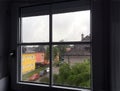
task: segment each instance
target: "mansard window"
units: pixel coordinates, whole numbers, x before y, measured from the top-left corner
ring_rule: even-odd
[[[18,39],[19,40],[18,45],[18,70],[21,70],[17,73],[18,75],[18,83],[25,84],[31,84],[43,86],[47,86],[59,88],[60,87],[64,88],[81,89],[86,89],[91,90],[91,82],[92,84],[91,74],[91,45],[90,14],[90,10],[85,10],[81,11],[79,10],[75,10],[77,11],[72,11],[56,13],[53,13],[34,16],[21,16],[20,19],[20,30],[19,35],[20,35]]]

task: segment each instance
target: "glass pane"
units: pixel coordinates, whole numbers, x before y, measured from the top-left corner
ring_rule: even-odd
[[[47,45],[35,45],[37,46],[33,45],[35,46],[22,46],[21,49],[21,81],[33,82],[38,83],[49,83],[49,46]]]
[[[53,17],[53,41],[56,42],[62,42],[66,41],[64,42],[71,41],[82,41],[82,40],[86,41],[90,41],[91,40],[86,40],[87,38],[85,37],[90,37],[90,10],[85,10],[87,11],[81,11],[66,13],[54,14]]]
[[[21,31],[22,29],[21,34],[21,42],[48,42],[49,40],[49,16],[47,15],[43,15],[45,16],[39,16],[27,17],[23,17],[22,20],[22,26]]]
[[[53,65],[52,69],[53,75],[53,84],[56,85],[68,86],[72,87],[83,88],[89,88],[87,89],[91,88],[91,68],[90,61],[91,53],[90,51],[91,49],[89,44],[74,44],[70,45],[54,45],[53,48],[52,53],[53,51],[52,57],[53,55],[53,63],[52,61]]]

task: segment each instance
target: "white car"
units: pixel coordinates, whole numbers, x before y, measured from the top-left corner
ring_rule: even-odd
[[[47,69],[46,67],[46,69],[47,74],[50,70],[49,66]]]

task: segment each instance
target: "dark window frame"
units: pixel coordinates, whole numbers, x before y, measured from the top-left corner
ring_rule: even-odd
[[[37,11],[37,12],[40,12],[39,14],[36,15],[36,14],[33,14],[34,12],[33,13],[32,12],[30,12],[31,14],[28,13],[29,15],[25,14],[25,16],[24,15],[22,15],[22,12],[24,14],[24,13],[26,10],[24,11],[24,8],[26,8],[26,7],[21,7],[21,8],[19,8],[19,30],[18,30],[19,31],[17,35],[18,35],[18,38],[17,39],[18,41],[17,41],[17,45],[19,47],[24,45],[48,45],[50,47],[50,84],[46,85],[46,84],[41,84],[40,82],[39,84],[36,83],[26,82],[24,83],[24,81],[20,81],[20,73],[21,72],[20,69],[21,69],[21,65],[20,64],[21,64],[21,61],[17,63],[17,83],[19,83],[19,84],[28,84],[29,85],[32,84],[32,85],[39,85],[39,86],[52,87],[52,88],[55,87],[56,88],[57,87],[57,88],[63,88],[64,89],[66,88],[66,89],[72,89],[72,90],[80,90],[80,89],[83,89],[84,90],[84,89],[92,89],[92,75],[91,75],[91,88],[80,88],[80,87],[79,88],[76,88],[76,87],[62,86],[61,84],[60,86],[56,86],[52,84],[52,45],[61,45],[61,44],[81,44],[82,45],[82,44],[90,44],[91,47],[91,43],[93,43],[91,42],[92,41],[91,36],[90,36],[90,42],[81,42],[81,41],[70,41],[70,42],[69,41],[68,42],[54,42],[52,41],[52,16],[53,14],[58,14],[58,13],[69,13],[69,12],[84,11],[84,10],[90,10],[90,14],[91,14],[91,10],[90,9],[87,9],[89,7],[87,6],[87,8],[86,9],[83,9],[83,7],[81,8],[81,7],[78,7],[79,4],[78,4],[78,0],[77,3],[76,3],[76,1],[75,2],[70,2],[70,4],[74,3],[73,6],[72,6],[68,4],[69,2],[65,2],[65,6],[67,4],[69,5],[69,8],[66,10],[64,11],[64,8],[61,10],[61,8],[59,9],[59,7],[58,6],[61,6],[62,5],[62,3],[64,4],[63,2],[59,4],[59,3],[55,3],[56,6],[55,7],[57,6],[57,7],[59,11],[56,10],[54,10],[54,8],[52,7],[52,4],[51,5],[41,5],[36,7],[36,5],[35,6],[30,6],[31,9],[33,7],[34,9],[33,9],[34,10],[34,9],[38,9],[38,7],[42,7],[44,9],[44,7],[47,7],[47,9],[45,8],[45,10],[47,11],[46,13],[44,12],[41,13],[41,11]],[[29,17],[29,16],[37,16],[37,15],[49,15],[49,42],[36,42],[35,44],[34,42],[26,43],[24,42],[25,43],[21,42],[21,19],[22,17],[27,17],[28,16]],[[18,52],[17,52],[19,56],[21,53],[19,53],[20,49],[18,49]],[[91,29],[90,29],[90,35],[93,35],[91,34]],[[92,74],[92,67],[91,67],[91,74]],[[21,59],[21,57],[19,57],[17,59]],[[90,61],[91,65],[93,64]],[[77,7],[75,5],[78,4]],[[90,60],[93,58],[90,58]],[[33,15],[31,15],[32,13]],[[92,56],[89,56],[92,57]],[[54,5],[53,5],[54,6]],[[57,6],[58,5],[58,6]],[[64,6],[64,5],[63,5]],[[74,7],[73,7],[74,6]],[[35,8],[34,8],[35,7]],[[29,9],[29,8],[28,9]],[[72,9],[73,9],[73,10]],[[82,10],[81,10],[82,9]],[[23,11],[22,10],[23,10]],[[90,17],[91,18],[91,17]],[[19,67],[18,67],[19,66]]]
[[[106,50],[109,50],[109,19],[109,3],[104,0],[91,0],[91,1],[89,4],[91,5],[90,10],[91,8],[91,19],[92,37],[92,76],[93,80],[92,85],[92,91],[98,91],[102,90],[109,91],[110,82],[109,79],[109,71],[110,73],[109,64],[109,51]],[[36,4],[39,5],[46,5],[56,3],[68,2],[75,1],[80,1],[78,0],[61,0],[56,1],[51,1],[46,2],[46,1],[34,3],[30,2],[26,3],[13,2],[11,6],[12,6],[11,9],[11,43],[10,47],[12,51],[12,52],[16,53],[10,58],[11,62],[11,88],[16,91],[24,91],[28,90],[31,91],[36,90],[34,91],[45,90],[54,90],[61,91],[61,89],[59,88],[51,88],[39,86],[34,86],[23,84],[18,84],[16,80],[16,68],[17,70],[16,63],[17,58],[16,60],[17,36],[19,36],[15,34],[17,34],[17,31],[15,30],[19,30],[19,20],[20,8],[25,7],[36,6]],[[68,91],[72,91],[74,90],[69,90],[61,88],[63,89],[62,90]]]

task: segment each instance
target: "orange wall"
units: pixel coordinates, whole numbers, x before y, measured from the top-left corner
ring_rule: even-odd
[[[36,63],[43,63],[44,61],[45,54],[43,53],[35,53],[36,57]]]

